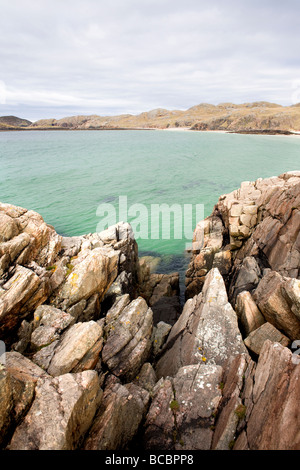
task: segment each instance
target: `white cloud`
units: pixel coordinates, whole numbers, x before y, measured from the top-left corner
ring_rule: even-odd
[[[300,49],[299,0],[276,1],[265,0],[246,2],[239,0],[216,0],[209,2],[201,0],[113,0],[109,2],[101,0],[53,0],[49,2],[15,0],[11,2],[0,0],[0,41],[7,46],[0,48],[0,79],[6,86],[6,104],[1,103],[0,114],[29,110],[28,118],[50,117],[48,113],[56,113],[51,117],[62,117],[71,111],[75,114],[87,113],[110,114],[129,112],[137,113],[158,106],[173,109],[184,109],[204,101],[216,104],[223,101],[244,102],[252,100],[271,100],[290,105],[296,93],[291,84],[300,79],[300,64],[295,52]]]

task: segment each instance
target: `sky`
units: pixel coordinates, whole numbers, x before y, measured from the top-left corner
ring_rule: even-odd
[[[203,103],[218,104],[224,102],[241,103],[264,100],[286,105],[300,103],[300,0],[209,0],[35,0],[0,0],[0,115],[14,115],[34,121],[43,118],[60,118],[73,115],[98,115],[135,114],[157,108],[184,109]]]

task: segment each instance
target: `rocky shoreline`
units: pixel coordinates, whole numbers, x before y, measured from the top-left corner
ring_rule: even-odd
[[[290,172],[276,177],[243,183],[239,189],[220,198],[211,215],[196,225],[190,263],[186,276],[186,302],[182,311],[179,299],[179,274],[152,274],[147,257],[139,259],[137,246],[130,224],[120,223],[103,232],[77,237],[62,237],[35,212],[0,202],[0,339],[7,348],[0,361],[0,445],[3,450],[124,450],[137,448],[141,450],[300,450],[299,380],[300,361],[293,347],[300,337],[300,172]]]

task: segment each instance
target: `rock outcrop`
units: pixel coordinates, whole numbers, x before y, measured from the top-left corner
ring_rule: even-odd
[[[299,382],[300,360],[297,349],[300,341],[300,172],[292,172],[265,180],[243,183],[240,189],[220,198],[211,216],[196,225],[190,265],[187,271],[187,300],[182,311],[179,304],[178,273],[164,274],[151,273],[147,260],[139,260],[137,247],[130,224],[120,223],[102,232],[79,237],[61,237],[37,213],[6,204],[0,204],[0,377],[0,447],[9,450],[126,450],[130,449],[171,451],[190,450],[300,450]]]
[[[157,365],[157,371],[158,377],[174,376],[180,367],[200,363],[212,364],[222,366],[229,357],[247,352],[238,327],[237,316],[228,300],[224,282],[220,272],[216,268],[211,270],[206,279],[202,293],[187,302],[181,316],[170,332],[167,342]]]

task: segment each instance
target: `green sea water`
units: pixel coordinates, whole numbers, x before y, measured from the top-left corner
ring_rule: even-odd
[[[69,236],[95,232],[100,220],[96,210],[101,203],[112,204],[118,217],[119,196],[127,197],[128,208],[135,204],[143,204],[151,215],[152,204],[180,205],[189,204],[194,209],[197,205],[204,205],[204,217],[210,214],[220,195],[238,188],[242,182],[278,175],[284,172],[299,169],[300,157],[300,138],[281,136],[241,135],[203,132],[133,131],[25,131],[25,132],[0,132],[0,201],[14,204],[39,212],[49,224],[53,225],[58,233]],[[187,261],[183,258],[187,240],[174,238],[172,216],[170,239],[151,239],[151,220],[149,220],[149,237],[138,240],[140,254],[151,253],[162,258],[160,272],[183,270]],[[193,209],[193,225],[196,224],[196,215]]]

